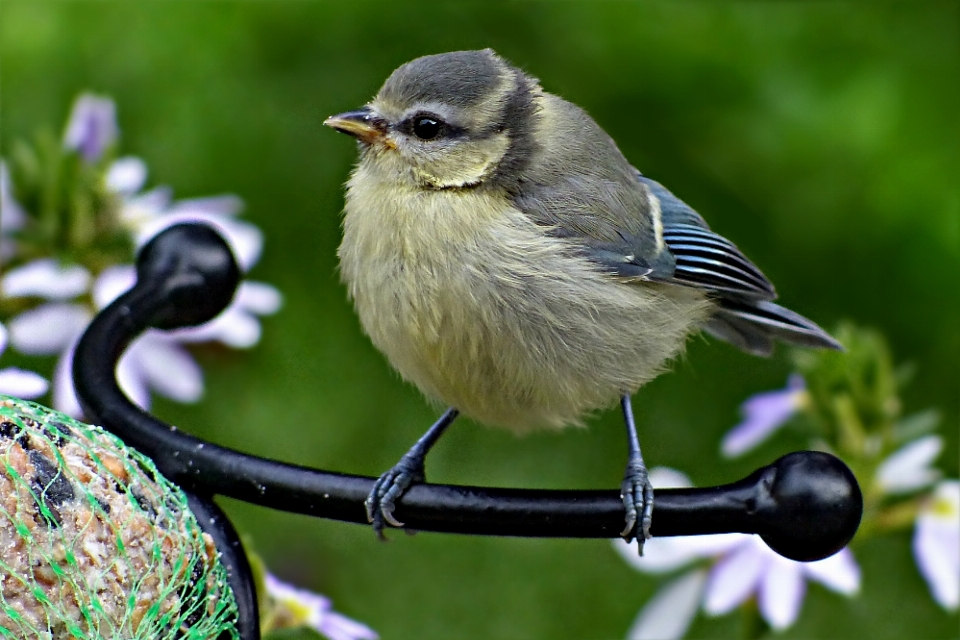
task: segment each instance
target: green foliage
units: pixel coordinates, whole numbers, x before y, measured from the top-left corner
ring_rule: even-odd
[[[940,414],[934,409],[904,416],[900,392],[912,376],[908,367],[895,368],[887,341],[878,331],[843,322],[833,334],[845,347],[845,352],[796,350],[792,353],[795,366],[806,382],[807,396],[800,413],[808,417],[812,427],[811,446],[823,446],[843,458],[854,472],[864,493],[864,517],[855,542],[862,544],[865,538],[876,533],[911,526],[924,496],[910,495],[918,492],[905,492],[909,497],[890,495],[878,480],[877,470],[884,460],[907,443],[936,430]]]
[[[794,360],[797,370],[804,376],[811,399],[808,404],[818,423],[820,432],[830,442],[834,444],[838,453],[846,459],[860,459],[866,455],[876,460],[890,453],[893,445],[901,444],[894,439],[894,425],[901,411],[897,380],[888,346],[882,336],[876,331],[859,329],[848,322],[839,326],[834,335],[846,348],[845,352],[821,351],[794,351]],[[883,447],[867,445],[870,435],[882,438],[887,446]]]
[[[118,225],[118,203],[115,195],[108,191],[103,182],[104,169],[115,158],[108,153],[96,163],[85,163],[78,152],[65,149],[60,139],[46,129],[42,129],[31,144],[19,137],[13,142],[9,155],[9,165],[16,200],[37,219],[37,224],[29,226],[25,232],[17,234],[18,256],[22,262],[52,254],[81,264],[96,272],[108,265],[120,262],[130,255],[131,249],[127,235]]]

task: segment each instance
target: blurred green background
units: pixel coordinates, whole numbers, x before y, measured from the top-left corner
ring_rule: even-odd
[[[285,295],[285,309],[265,321],[263,341],[250,352],[199,351],[207,376],[206,398],[196,407],[157,402],[157,414],[203,437],[259,454],[333,470],[376,475],[393,465],[438,413],[398,378],[362,334],[335,271],[343,184],[355,156],[354,142],[320,125],[326,116],[362,105],[396,66],[421,54],[489,46],[540,79],[544,87],[585,107],[614,138],[630,161],[701,211],[714,228],[734,241],[775,281],[783,303],[829,328],[844,318],[875,327],[889,336],[897,361],[914,363],[917,375],[903,396],[908,411],[937,407],[945,418],[947,474],[957,476],[960,321],[960,8],[957,2],[863,3],[313,2],[49,2],[4,0],[0,5],[0,151],[45,125],[58,131],[77,92],[90,89],[116,98],[124,152],[145,158],[153,183],[171,184],[180,198],[234,191],[247,202],[246,216],[266,232],[266,254],[250,276],[277,285]],[[238,527],[249,534],[276,574],[331,596],[339,610],[376,628],[384,638],[620,638],[659,582],[630,569],[604,541],[503,539],[395,533],[382,545],[366,527],[309,519],[224,500]],[[790,369],[784,353],[764,361],[708,339],[696,339],[674,370],[643,389],[634,400],[647,462],[678,467],[700,484],[725,483],[805,442],[782,436],[735,463],[718,459],[719,437],[738,420],[737,405],[752,392],[781,387]],[[428,476],[435,482],[554,488],[617,488],[626,462],[621,418],[611,411],[594,419],[590,429],[522,438],[460,422],[429,457]],[[851,601],[811,584],[800,620],[783,637],[956,637],[958,618],[935,606],[909,552],[909,531],[857,547],[863,574],[862,594]],[[736,637],[742,633],[738,615],[695,621],[690,637]]]

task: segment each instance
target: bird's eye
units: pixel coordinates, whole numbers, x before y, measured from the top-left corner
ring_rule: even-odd
[[[431,117],[423,116],[416,119],[413,126],[413,133],[422,140],[431,140],[437,137],[440,131],[441,123],[436,119]]]

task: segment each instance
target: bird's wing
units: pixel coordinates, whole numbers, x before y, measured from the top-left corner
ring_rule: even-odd
[[[766,356],[772,352],[774,340],[809,347],[842,349],[841,345],[819,326],[801,315],[772,302],[776,295],[773,285],[732,243],[710,230],[701,216],[658,183],[637,173],[638,177],[657,198],[660,204],[664,240],[677,263],[672,274],[651,273],[649,279],[704,289],[712,294],[718,306],[702,328],[715,337],[731,343],[749,353]]]
[[[774,339],[800,346],[843,350],[842,345],[812,321],[784,307],[766,300],[740,301],[729,298],[719,298],[716,311],[704,324],[703,329],[715,337],[731,343],[749,353],[766,356],[772,352]]]
[[[754,300],[772,300],[776,298],[775,288],[759,269],[730,241],[711,231],[701,216],[660,184],[637,173],[639,179],[659,201],[663,239],[675,259],[675,267],[672,273],[650,273],[650,280],[672,283]]]
[[[586,257],[624,278],[645,279],[653,273],[668,274],[673,272],[674,262],[672,254],[668,251],[651,212],[657,208],[657,202],[648,189],[624,170],[620,176],[612,169],[609,175],[576,175],[558,176],[546,183],[525,185],[513,198],[513,205],[553,236],[566,239]]]
[[[731,242],[711,231],[701,216],[658,183],[645,177],[628,165],[625,171],[611,171],[612,175],[602,177],[589,175],[567,176],[540,187],[530,185],[514,197],[514,204],[553,235],[569,239],[583,250],[587,257],[622,277],[668,283],[757,300],[770,300],[776,297],[772,284]]]
[[[658,183],[635,172],[627,181],[582,177],[559,180],[542,189],[527,189],[514,197],[514,205],[553,235],[570,239],[588,258],[626,279],[666,283],[703,290],[717,303],[713,313],[702,328],[712,335],[755,355],[770,355],[775,340],[811,347],[841,348],[839,344],[815,323],[771,301],[776,298],[774,287],[756,266],[730,241],[711,231],[701,216]]]

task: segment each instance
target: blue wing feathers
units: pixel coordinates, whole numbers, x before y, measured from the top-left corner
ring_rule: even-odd
[[[720,292],[725,292],[753,298],[771,300],[776,297],[774,287],[756,266],[730,241],[711,231],[701,216],[660,184],[643,176],[638,177],[659,200],[664,242],[676,258],[676,266],[674,272],[663,277],[664,281]]]
[[[638,174],[639,178],[659,200],[664,242],[675,258],[675,266],[671,273],[651,273],[649,279],[702,289],[710,293],[717,303],[716,311],[704,324],[705,331],[750,353],[765,356],[772,352],[774,340],[810,347],[842,349],[841,345],[826,332],[810,320],[771,301],[777,297],[774,287],[758,268],[730,241],[711,231],[701,216],[658,183]]]

